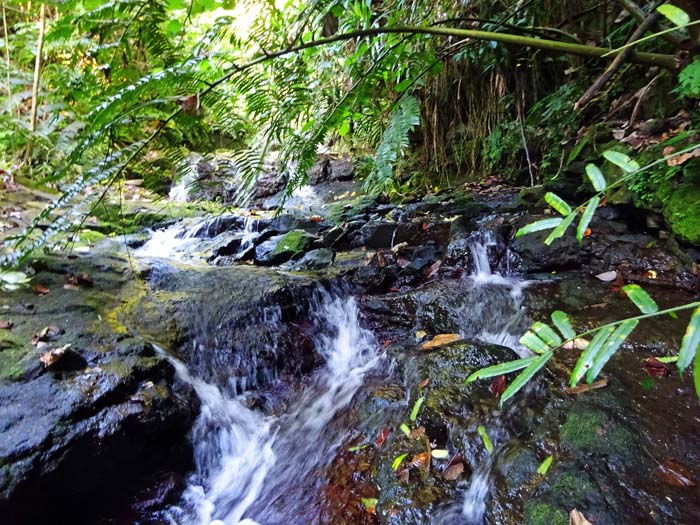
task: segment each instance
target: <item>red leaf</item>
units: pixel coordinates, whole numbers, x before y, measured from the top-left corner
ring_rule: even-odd
[[[390,434],[392,429],[387,427],[382,430],[379,434],[374,444],[378,448],[382,446]]]
[[[696,485],[692,478],[692,475],[686,467],[677,462],[673,458],[668,458],[659,466],[658,475],[669,485],[677,487],[691,487]]]
[[[498,399],[506,389],[507,383],[505,375],[495,376],[492,381],[489,388],[491,393]]]
[[[669,369],[666,364],[653,357],[647,359],[644,368],[645,372],[651,377],[664,377],[670,374]]]

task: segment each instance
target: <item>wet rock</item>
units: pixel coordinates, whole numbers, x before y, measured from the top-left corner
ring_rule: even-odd
[[[431,242],[442,246],[448,244],[449,232],[449,224],[440,222],[436,223],[419,222],[399,223],[380,221],[373,221],[361,227],[353,241],[355,246],[364,246],[374,249],[389,249],[403,242],[413,245],[425,244]]]
[[[291,269],[298,270],[313,270],[325,268],[333,264],[335,256],[335,252],[327,248],[319,248],[308,252],[298,261],[291,266]]]
[[[290,231],[283,235],[275,236],[256,247],[256,262],[265,265],[280,264],[302,253],[310,247],[318,238],[300,229]]]

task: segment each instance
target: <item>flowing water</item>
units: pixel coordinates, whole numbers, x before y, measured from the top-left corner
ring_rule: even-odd
[[[374,334],[360,326],[358,309],[354,298],[320,290],[313,302],[313,323],[317,330],[316,350],[326,362],[314,375],[287,413],[277,416],[267,416],[248,407],[243,398],[224,388],[214,385],[176,360],[176,370],[182,379],[192,384],[200,398],[202,408],[193,430],[196,470],[191,476],[180,505],[168,510],[169,522],[179,525],[309,524],[313,522],[322,492],[323,472],[345,439],[347,430],[334,423],[338,415],[346,408],[362,385],[365,377],[381,360]]]

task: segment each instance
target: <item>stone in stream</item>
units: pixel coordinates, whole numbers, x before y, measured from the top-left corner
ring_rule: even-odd
[[[263,265],[273,265],[285,262],[292,258],[301,254],[308,249],[317,238],[303,230],[299,229],[295,229],[290,231],[283,235],[275,236],[260,244],[256,248],[256,263]]]

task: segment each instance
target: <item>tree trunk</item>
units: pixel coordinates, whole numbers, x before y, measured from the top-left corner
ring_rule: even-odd
[[[30,118],[30,130],[32,134],[36,132],[37,124],[38,100],[42,63],[43,49],[45,32],[46,18],[46,8],[44,3],[42,3],[40,9],[39,31],[36,51],[36,55],[33,82]],[[33,144],[33,138],[30,138],[27,151],[26,160],[31,163],[32,148]]]

